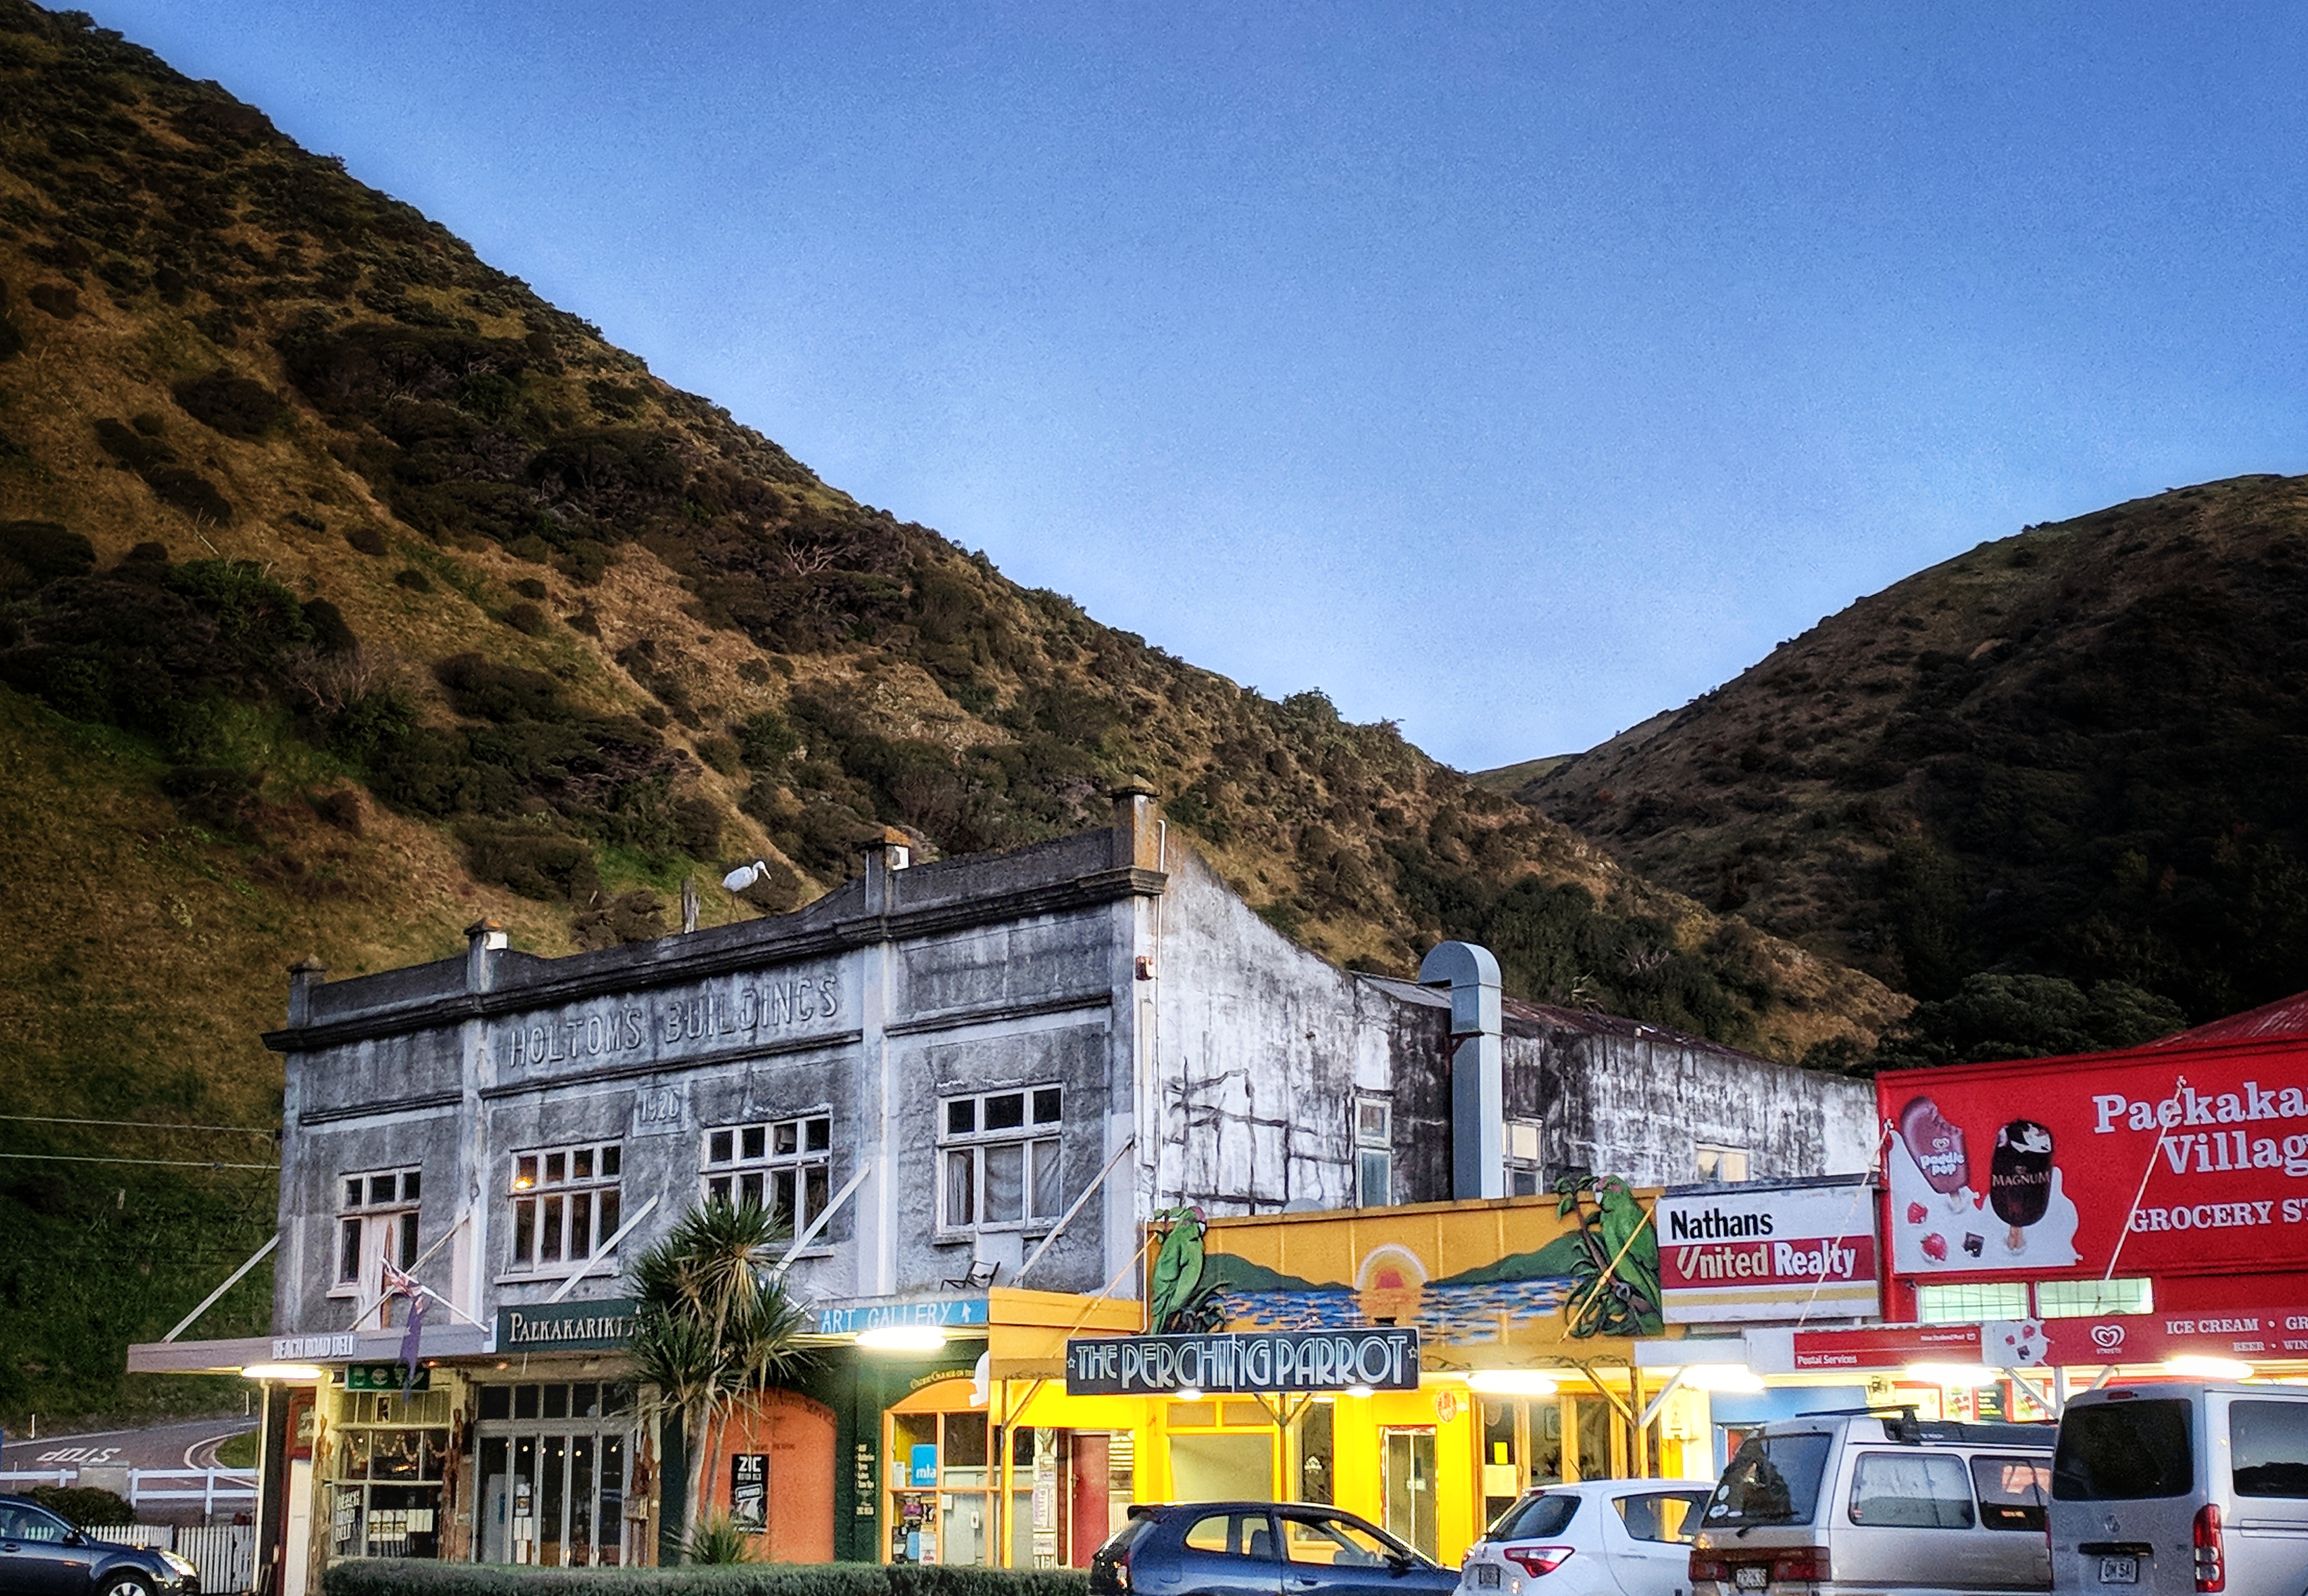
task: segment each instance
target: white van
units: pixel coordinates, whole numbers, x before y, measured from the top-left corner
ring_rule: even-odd
[[[1702,1513],[1689,1563],[1693,1596],[1978,1596],[2053,1588],[2045,1527],[2054,1434],[2049,1425],[1919,1420],[1909,1409],[1813,1413],[1769,1424],[1751,1434],[1732,1459]]]
[[[2235,1596],[2300,1596],[2308,1592],[2308,1391],[2295,1387],[2175,1383],[2122,1385],[2076,1395],[2063,1415],[2054,1460],[2051,1523],[2055,1590],[2113,1596],[2160,1596],[2164,1593],[2229,1592]]]

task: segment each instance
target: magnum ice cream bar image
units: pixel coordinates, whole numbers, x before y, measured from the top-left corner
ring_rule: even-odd
[[[1990,1164],[1989,1201],[1994,1212],[2009,1228],[2005,1245],[2011,1251],[2019,1252],[2026,1243],[2022,1231],[2045,1217],[2051,1195],[2054,1143],[2048,1126],[2021,1118],[2006,1124],[1999,1130]]]
[[[1898,1122],[1899,1132],[1908,1152],[1932,1189],[1948,1197],[1952,1207],[1962,1207],[1959,1193],[1968,1184],[1969,1171],[1964,1134],[1960,1128],[1945,1120],[1929,1096],[1918,1096],[1903,1108]]]

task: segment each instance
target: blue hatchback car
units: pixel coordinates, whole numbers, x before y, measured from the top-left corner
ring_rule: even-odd
[[[1320,1505],[1249,1502],[1132,1505],[1129,1522],[1094,1555],[1089,1573],[1092,1596],[1442,1596],[1457,1586],[1459,1576],[1354,1514]]]
[[[109,1542],[93,1537],[28,1497],[0,1494],[0,1592],[26,1596],[197,1596],[200,1579],[193,1565],[172,1553]]]

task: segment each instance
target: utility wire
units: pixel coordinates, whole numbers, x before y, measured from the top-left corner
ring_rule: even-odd
[[[160,1160],[78,1155],[65,1155],[0,1152],[0,1159],[31,1160],[47,1161],[68,1161],[106,1164],[225,1169],[263,1170],[278,1172],[280,1165],[204,1160]]]
[[[0,1121],[70,1125],[125,1128],[239,1133],[277,1138],[280,1133],[276,1128],[151,1122],[18,1115],[0,1115]]]

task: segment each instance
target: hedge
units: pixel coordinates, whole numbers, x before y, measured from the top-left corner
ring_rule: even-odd
[[[1012,1570],[943,1566],[841,1564],[797,1565],[761,1564],[664,1568],[546,1569],[417,1560],[356,1559],[336,1564],[323,1576],[324,1596],[1087,1596],[1087,1575],[1075,1570]]]

